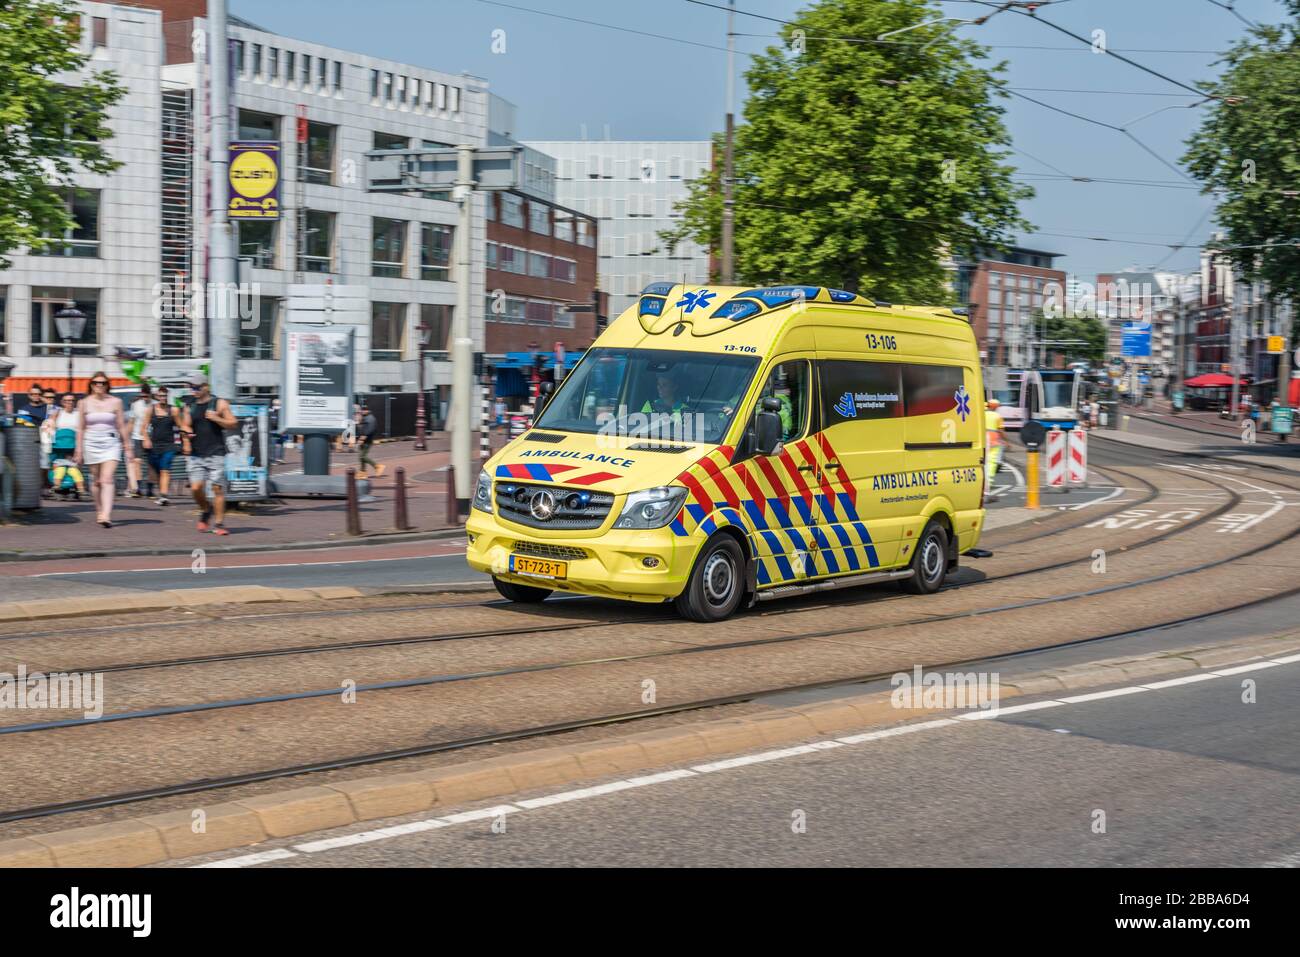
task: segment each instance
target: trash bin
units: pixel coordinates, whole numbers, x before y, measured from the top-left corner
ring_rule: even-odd
[[[13,468],[13,498],[12,507],[16,509],[37,509],[41,507],[42,473],[40,457],[39,429],[14,423],[4,429],[4,455]]]
[[[1115,429],[1120,428],[1120,420],[1119,401],[1112,399],[1098,401],[1099,411],[1098,424],[1100,428]]]

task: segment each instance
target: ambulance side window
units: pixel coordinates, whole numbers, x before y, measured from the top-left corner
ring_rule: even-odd
[[[754,412],[761,411],[763,398],[774,397],[781,403],[778,413],[781,419],[783,442],[789,442],[804,436],[808,419],[808,411],[811,392],[810,384],[811,368],[809,361],[800,359],[783,362],[772,367],[765,382]]]

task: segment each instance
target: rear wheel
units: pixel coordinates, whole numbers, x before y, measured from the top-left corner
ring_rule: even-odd
[[[675,608],[682,617],[699,622],[714,622],[727,618],[739,607],[744,595],[744,555],[740,545],[730,535],[722,535],[707,544],[696,562],[686,588],[674,601]]]
[[[932,519],[926,526],[919,540],[911,562],[913,576],[901,583],[904,590],[916,594],[930,594],[939,590],[945,581],[948,562],[948,535],[943,525]]]
[[[499,593],[509,601],[521,603],[537,603],[543,601],[552,593],[551,589],[520,585],[494,577],[493,582]]]

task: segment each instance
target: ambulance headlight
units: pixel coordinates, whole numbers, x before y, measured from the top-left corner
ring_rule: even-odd
[[[618,529],[651,529],[663,527],[674,519],[681,507],[687,492],[684,487],[658,487],[629,494],[622,512],[613,526]]]
[[[491,493],[491,480],[486,470],[481,470],[472,499],[472,507],[490,514],[492,510]]]

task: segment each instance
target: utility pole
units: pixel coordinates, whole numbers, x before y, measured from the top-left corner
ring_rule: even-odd
[[[210,152],[211,188],[208,289],[208,302],[211,308],[210,325],[211,388],[214,395],[232,400],[237,396],[237,355],[238,325],[235,282],[236,278],[233,232],[228,217],[229,173],[229,47],[227,35],[227,0],[213,0],[209,3],[211,127]]]
[[[1229,304],[1229,333],[1231,389],[1231,415],[1234,421],[1237,418],[1240,386],[1237,311],[1237,298],[1234,279],[1229,279],[1227,287],[1232,295]]]
[[[726,107],[723,184],[723,206],[721,232],[722,252],[721,283],[729,286],[734,280],[734,197],[733,174],[734,148],[734,100],[735,96],[734,27],[735,0],[728,0]]]
[[[474,190],[474,163],[475,147],[462,143],[458,148],[457,176],[454,191],[460,210],[457,238],[458,255],[457,302],[453,325],[453,372],[451,406],[449,420],[455,501],[458,514],[467,514],[471,487],[477,480],[477,473],[471,472],[471,449],[473,348],[470,319],[471,293],[471,233]]]

